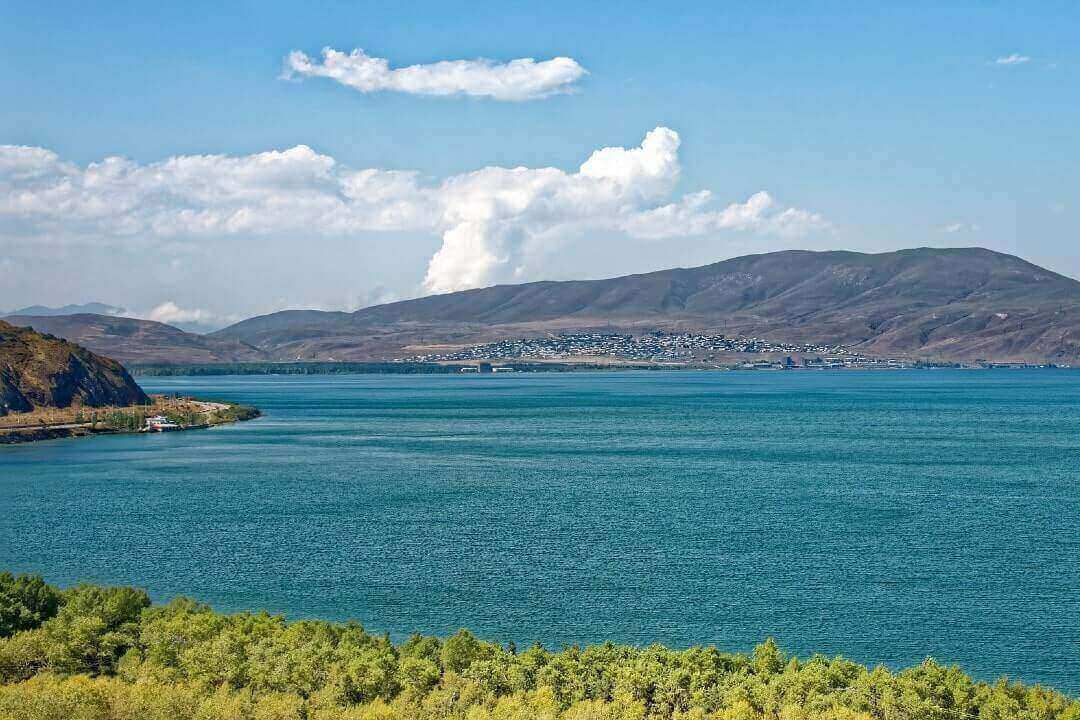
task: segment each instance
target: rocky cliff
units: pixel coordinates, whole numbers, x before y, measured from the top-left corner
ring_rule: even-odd
[[[122,366],[114,360],[98,355],[70,342],[26,328],[18,328],[0,320],[0,416],[12,412],[23,412],[42,407],[103,406],[125,406],[146,403],[150,400]]]

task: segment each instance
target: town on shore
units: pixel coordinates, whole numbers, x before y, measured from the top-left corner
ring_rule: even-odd
[[[638,335],[599,332],[554,334],[543,337],[511,339],[432,352],[405,358],[401,362],[426,363],[476,363],[462,368],[463,372],[486,372],[492,363],[521,361],[537,363],[566,362],[583,364],[688,366],[724,369],[897,369],[935,367],[973,368],[1016,367],[1069,367],[1065,365],[993,362],[986,360],[962,362],[905,357],[878,357],[865,354],[840,344],[782,342],[755,337],[729,336],[722,334],[654,331]],[[493,371],[515,369],[510,365],[492,367]]]

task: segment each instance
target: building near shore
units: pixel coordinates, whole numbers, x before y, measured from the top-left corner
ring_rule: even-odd
[[[180,425],[169,420],[166,416],[160,415],[156,415],[146,419],[145,424],[145,431],[160,432],[181,429]]]

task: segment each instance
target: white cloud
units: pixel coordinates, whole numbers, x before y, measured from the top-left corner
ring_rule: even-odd
[[[1010,66],[1024,64],[1030,62],[1032,58],[1027,56],[1014,53],[1009,55],[996,58],[995,64],[1001,66]]]
[[[167,301],[156,306],[144,315],[145,319],[151,320],[168,324],[175,323],[192,323],[209,324],[215,320],[216,316],[202,309],[188,309],[182,308],[172,301]]]
[[[38,236],[49,239],[95,233],[138,240],[304,231],[314,228],[323,233],[344,233],[383,229],[399,230],[430,226],[430,221],[421,221],[422,206],[413,174],[378,170],[351,171],[338,167],[334,159],[302,145],[286,150],[235,157],[216,155],[176,157],[143,166],[123,158],[110,157],[81,169],[57,161],[54,154],[35,148],[0,146],[0,216],[32,223]],[[402,208],[399,198],[409,204]]]
[[[821,215],[793,208],[775,212],[775,201],[766,191],[759,191],[742,203],[733,203],[719,210],[711,210],[712,193],[706,190],[686,195],[677,202],[637,213],[629,217],[623,227],[631,236],[656,239],[694,235],[704,235],[725,230],[749,230],[770,233],[786,237],[800,237],[811,232],[829,230],[831,226]]]
[[[235,314],[219,314],[206,309],[182,307],[174,301],[169,300],[159,304],[145,312],[132,312],[124,311],[119,314],[162,323],[200,332],[216,329],[239,321],[242,317]]]
[[[977,232],[981,229],[979,225],[973,223],[958,221],[945,224],[938,229],[942,232],[950,234],[965,233],[972,233]]]
[[[326,77],[364,93],[391,91],[417,95],[436,96],[466,95],[505,101],[521,101],[539,99],[570,91],[574,83],[586,74],[585,69],[572,58],[558,57],[538,62],[531,58],[522,58],[500,63],[485,59],[443,61],[392,69],[387,59],[369,56],[361,48],[345,53],[328,47],[323,49],[321,63],[300,51],[293,51],[285,59],[285,77]]]
[[[375,169],[353,170],[306,146],[237,157],[216,155],[182,156],[143,165],[116,156],[79,168],[40,148],[0,146],[0,239],[9,244],[112,247],[177,251],[224,242],[249,243],[255,252],[264,237],[309,242],[315,237],[359,239],[368,233],[389,232],[437,233],[442,244],[430,259],[423,284],[427,292],[445,292],[504,282],[537,279],[551,255],[600,232],[641,239],[706,236],[727,232],[746,232],[794,238],[830,228],[821,215],[794,208],[781,208],[767,192],[757,192],[746,201],[717,208],[708,190],[673,198],[680,173],[678,133],[660,126],[648,133],[638,148],[599,148],[573,173],[556,168],[488,167],[425,184],[416,173]],[[147,317],[190,322],[214,321],[170,302],[154,308]]]

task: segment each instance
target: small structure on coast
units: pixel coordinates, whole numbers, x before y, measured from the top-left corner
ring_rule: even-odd
[[[146,418],[144,430],[150,432],[162,432],[182,429],[180,425],[173,422],[163,415],[158,415]]]

